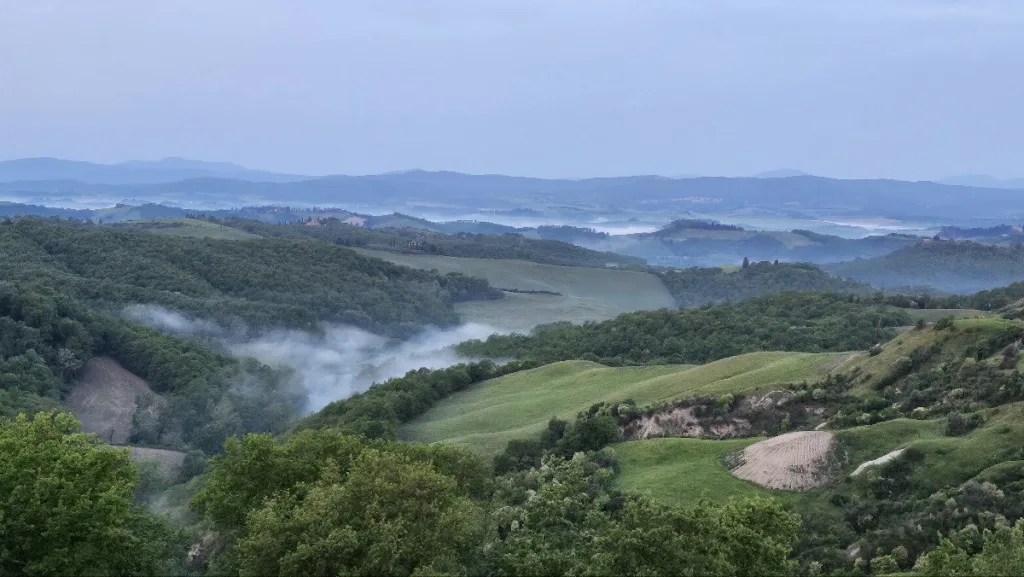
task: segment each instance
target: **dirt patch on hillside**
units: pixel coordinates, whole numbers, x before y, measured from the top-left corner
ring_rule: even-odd
[[[77,418],[81,421],[83,431],[97,434],[103,440],[113,444],[126,444],[131,432],[133,416],[137,405],[137,398],[140,394],[151,393],[150,388],[146,382],[125,369],[114,360],[108,357],[97,357],[90,360],[85,366],[81,376],[68,397],[68,402]]]
[[[875,466],[884,464],[900,456],[906,449],[897,449],[878,458],[861,463],[851,474],[851,476],[857,476],[869,468]]]
[[[752,445],[743,450],[738,459],[738,466],[731,471],[733,475],[769,488],[786,490],[803,491],[822,486],[830,480],[829,459],[835,442],[833,434],[825,431],[801,431],[780,435]]]
[[[631,422],[620,430],[620,435],[626,440],[672,437],[683,437],[724,439],[748,434],[750,429],[749,421],[739,418],[720,417],[716,419],[698,418],[694,407],[677,407],[669,410],[641,417]]]
[[[149,461],[154,461],[159,465],[161,473],[165,478],[172,479],[176,478],[180,470],[186,455],[182,452],[169,450],[137,447],[130,447],[130,458],[136,462]]]

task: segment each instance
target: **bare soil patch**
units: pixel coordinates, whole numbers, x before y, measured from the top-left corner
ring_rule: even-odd
[[[77,418],[81,421],[82,431],[96,434],[102,439],[112,444],[126,444],[131,432],[133,416],[137,405],[137,397],[141,394],[152,392],[146,382],[125,369],[114,360],[108,357],[97,357],[90,360],[85,366],[81,377],[72,390],[68,398],[68,402]]]
[[[824,431],[800,431],[785,434],[765,440],[745,448],[739,456],[739,465],[731,472],[735,476],[772,489],[803,491],[822,486],[830,480],[829,461],[835,441],[832,433]]]
[[[901,448],[893,451],[875,459],[861,463],[851,474],[851,476],[858,476],[867,469],[871,467],[884,464],[900,456],[905,450]]]
[[[723,439],[747,434],[750,428],[749,422],[741,418],[700,419],[696,415],[693,407],[677,407],[638,418],[619,431],[624,440],[637,440],[667,437],[681,437]]]

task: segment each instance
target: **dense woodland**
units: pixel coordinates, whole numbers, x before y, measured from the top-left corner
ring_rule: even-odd
[[[471,341],[460,345],[459,350],[466,355],[551,362],[572,359],[590,360],[610,365],[626,365],[656,363],[703,363],[743,353],[766,350],[783,350],[814,352],[864,349],[893,337],[895,327],[909,324],[909,317],[905,312],[872,304],[858,296],[832,293],[784,293],[752,299],[744,302],[673,311],[664,310],[627,313],[608,321],[582,324],[558,323],[537,328],[532,335],[494,335],[483,341]]]
[[[881,287],[918,286],[930,286],[941,291],[957,293],[969,293],[1001,286],[1024,279],[1024,247],[1019,244],[1008,246],[987,245],[968,241],[942,240],[929,239],[921,241],[886,255],[870,259],[862,259],[826,266],[826,270],[839,276],[851,278]]]
[[[451,304],[464,300],[500,298],[502,294],[482,279],[411,269],[359,254],[338,246],[305,240],[262,239],[235,241],[162,236],[139,231],[114,230],[96,225],[29,219],[0,222],[0,279],[46,287],[116,313],[129,304],[155,304],[239,330],[259,330],[275,326],[313,330],[322,322],[340,322],[395,336],[409,335],[425,325],[450,326],[459,321]]]
[[[131,441],[145,445],[217,453],[227,437],[253,431],[283,432],[303,408],[306,395],[286,373],[249,360],[240,360],[211,351],[195,342],[177,338],[91,310],[81,302],[42,288],[0,281],[0,416],[12,417],[20,413],[29,414],[58,407],[86,361],[95,356],[108,355],[149,383],[156,396],[141,399]]]
[[[660,277],[680,307],[684,308],[725,301],[739,301],[768,294],[791,291],[812,292],[827,291],[865,294],[871,290],[867,284],[831,276],[815,265],[807,263],[749,262],[735,271],[716,268],[665,269],[658,272]]]
[[[562,266],[605,267],[610,265],[622,268],[645,269],[647,265],[643,259],[612,253],[595,251],[557,240],[533,239],[514,233],[497,235],[464,233],[448,234],[413,228],[370,229],[346,224],[336,219],[325,219],[307,224],[274,225],[250,220],[227,218],[216,222],[266,237],[289,238],[312,238],[343,246],[352,246],[415,253],[474,258],[514,259]]]

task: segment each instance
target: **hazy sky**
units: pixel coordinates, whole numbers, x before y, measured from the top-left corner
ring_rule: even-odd
[[[106,162],[174,156],[237,162],[251,167],[310,174],[379,172],[410,168],[547,176],[662,174],[740,175],[789,166],[838,177],[931,178],[978,171],[1004,177],[1024,175],[1024,0],[89,0],[0,0],[0,158],[47,156]]]

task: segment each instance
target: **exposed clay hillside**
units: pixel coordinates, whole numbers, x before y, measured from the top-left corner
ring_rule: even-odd
[[[137,397],[141,394],[152,393],[146,382],[125,369],[114,360],[108,357],[97,357],[90,360],[85,366],[81,376],[68,397],[68,402],[77,418],[81,421],[83,431],[97,434],[101,439],[112,444],[125,444],[131,435],[133,417],[137,404]]]
[[[739,456],[739,465],[731,471],[733,475],[772,489],[802,491],[824,486],[831,479],[829,461],[834,445],[834,434],[823,431],[799,431],[778,436],[754,444],[744,449]]]

